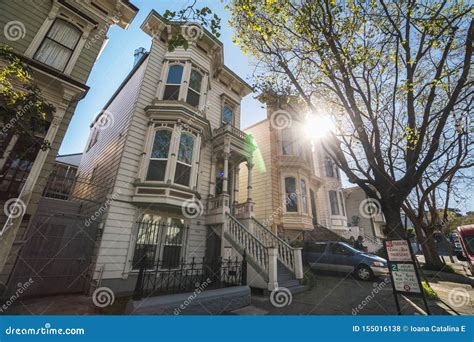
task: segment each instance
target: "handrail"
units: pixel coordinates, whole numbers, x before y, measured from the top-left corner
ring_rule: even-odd
[[[293,272],[296,270],[295,263],[295,253],[294,255],[295,248],[291,247],[290,245],[275,234],[261,223],[254,218],[251,219],[255,223],[254,227],[257,228],[254,230],[256,237],[264,243],[268,247],[273,247],[278,249],[278,257],[279,261],[283,263],[287,268]]]
[[[234,217],[230,214],[226,213],[227,219],[227,228],[226,232],[246,251],[248,257],[254,261],[260,268],[266,272],[268,272],[268,254],[267,247],[254,235],[243,225]]]

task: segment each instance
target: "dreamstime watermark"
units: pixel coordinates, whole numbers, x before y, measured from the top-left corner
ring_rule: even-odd
[[[34,279],[30,278],[24,283],[18,283],[17,285],[18,287],[14,294],[7,299],[5,303],[1,306],[0,307],[0,313],[2,313],[6,311],[11,305],[13,305],[16,300],[34,283]]]
[[[275,307],[280,308],[287,306],[289,306],[292,302],[292,295],[291,291],[287,288],[283,287],[277,287],[271,292],[270,296],[270,300],[271,304]]]
[[[207,278],[204,282],[200,284],[198,283],[195,284],[196,287],[192,294],[188,296],[186,300],[177,308],[174,311],[174,315],[179,315],[183,311],[194,301],[196,297],[204,291],[210,284],[212,282],[210,278]]]
[[[369,219],[377,216],[382,214],[381,206],[380,202],[377,200],[372,198],[368,198],[361,201],[361,202],[359,206],[359,211],[362,217]]]
[[[109,128],[113,126],[114,124],[114,116],[110,111],[106,110],[101,113],[101,114],[98,118],[95,127],[100,130],[104,130]]]
[[[390,279],[389,278],[385,278],[383,282],[379,283],[373,283],[374,287],[370,293],[365,297],[357,307],[352,309],[352,315],[356,315],[368,305],[382,289],[390,283]]]
[[[2,129],[2,133],[5,134],[18,123],[18,122],[23,116],[34,104],[32,101],[28,101],[24,106],[19,106],[14,117],[10,119],[7,123],[3,125]]]
[[[188,41],[193,42],[198,40],[203,36],[204,32],[203,26],[199,24],[194,22],[188,22],[181,26],[181,33],[184,38]]]
[[[274,220],[274,218],[284,213],[284,209],[282,205],[275,210],[272,212],[273,213],[266,218],[268,219],[263,220],[262,224],[266,227],[270,226]],[[285,201],[285,205],[287,205],[291,203],[296,200],[298,195],[298,191],[297,191],[293,193],[292,193],[288,196],[287,196]]]
[[[85,226],[88,227],[90,226],[92,222],[96,221],[105,212],[112,202],[118,198],[120,194],[120,190],[117,190],[117,191],[113,193],[111,197],[107,199],[101,207],[93,214],[90,217],[85,220]]]
[[[277,110],[270,115],[270,124],[272,128],[279,130],[283,130],[291,127],[292,123],[292,117],[290,113],[286,111],[282,110]]]
[[[467,289],[461,287],[458,287],[451,289],[448,295],[448,302],[451,306],[455,308],[459,308],[463,306],[466,306],[471,303],[471,300],[470,295]]]
[[[26,34],[26,29],[24,24],[20,21],[14,20],[15,21],[10,21],[4,25],[4,34],[7,40],[12,41],[17,41],[24,38]]]
[[[181,208],[182,213],[186,218],[190,218],[191,219],[203,215],[204,211],[204,207],[201,201],[195,198],[194,198],[186,200],[182,203]]]
[[[105,25],[98,30],[91,36],[88,39],[84,45],[84,48],[88,50],[89,49],[93,46],[96,42],[101,41],[105,38],[108,31],[111,26],[119,22],[122,15],[121,13],[117,13],[112,17],[110,19]],[[75,0],[79,2],[84,0]]]
[[[115,300],[115,296],[113,290],[107,287],[100,287],[94,290],[92,297],[92,300],[95,306],[102,308],[109,306],[113,304]]]
[[[21,328],[9,326],[10,327],[5,328],[5,334],[8,335],[85,335],[85,329],[81,328],[53,328],[50,323],[44,323],[44,327],[36,328]]]
[[[3,226],[0,231],[0,236],[2,236],[9,228],[13,226],[13,220],[22,216],[26,211],[26,205],[21,199],[17,198],[11,198],[4,203],[4,213],[7,217],[7,220]]]

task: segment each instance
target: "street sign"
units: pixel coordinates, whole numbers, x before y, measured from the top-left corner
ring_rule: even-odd
[[[408,240],[387,240],[386,245],[388,260],[394,262],[411,262],[413,261],[411,256],[410,249],[408,242]]]
[[[421,294],[421,290],[419,286],[417,275],[413,264],[408,264],[392,263],[390,266],[393,278],[395,290],[400,292]]]
[[[418,266],[416,258],[413,254],[409,239],[399,239],[395,240],[384,240],[384,244],[387,254],[388,264],[395,301],[399,315],[401,314],[401,310],[397,295],[410,295],[419,296],[423,299],[427,313],[430,314],[430,312],[425,295],[423,291],[420,276],[418,272]]]

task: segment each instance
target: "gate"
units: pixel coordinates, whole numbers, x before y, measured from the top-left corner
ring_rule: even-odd
[[[63,294],[80,293],[87,290],[90,279],[90,267],[95,245],[97,231],[96,224],[86,220],[88,216],[80,215],[80,203],[47,198],[42,198],[35,216],[28,231],[25,241],[18,254],[15,266],[12,272],[8,283],[7,296],[14,294],[22,284],[27,283],[31,277],[33,281],[23,293],[21,297],[30,297]]]

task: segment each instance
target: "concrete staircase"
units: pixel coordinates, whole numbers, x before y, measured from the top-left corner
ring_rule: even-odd
[[[293,295],[307,290],[308,287],[300,284],[300,281],[296,279],[295,275],[282,263],[278,260],[277,269],[277,273],[278,287],[281,288],[283,287],[288,289]]]

